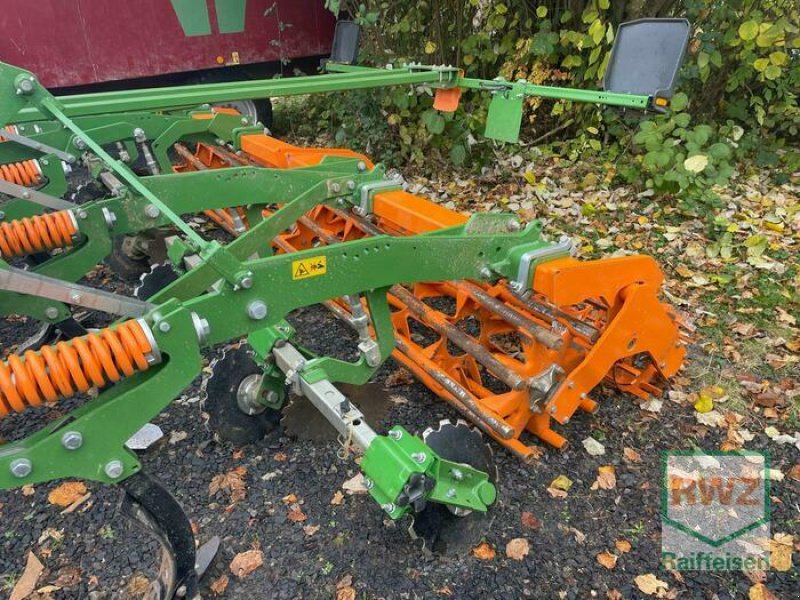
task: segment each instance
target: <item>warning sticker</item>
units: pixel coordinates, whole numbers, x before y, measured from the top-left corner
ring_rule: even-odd
[[[292,263],[292,280],[298,280],[318,276],[326,274],[327,268],[327,256],[317,256],[310,258],[294,261]]]

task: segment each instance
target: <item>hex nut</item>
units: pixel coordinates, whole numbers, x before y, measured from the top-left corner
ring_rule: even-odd
[[[77,431],[68,431],[63,434],[61,440],[62,445],[65,449],[70,450],[75,450],[79,449],[82,445],[83,441],[82,434]]]
[[[32,464],[30,460],[26,458],[19,458],[11,462],[10,467],[11,472],[15,477],[19,478],[23,478],[28,476],[32,471]]]
[[[112,460],[107,463],[104,468],[104,471],[107,476],[112,479],[116,479],[120,477],[123,473],[124,469],[122,462],[118,460]]]

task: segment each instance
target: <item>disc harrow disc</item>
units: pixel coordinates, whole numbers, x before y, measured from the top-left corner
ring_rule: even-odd
[[[424,540],[424,548],[436,554],[451,555],[458,555],[466,553],[479,542],[490,526],[493,518],[491,506],[486,513],[471,511],[439,503],[429,502],[423,511],[415,515],[410,531],[413,536]],[[444,419],[437,429],[427,429],[423,434],[424,442],[442,458],[464,464],[487,473],[490,481],[496,485],[497,479],[497,471],[491,449],[479,431],[460,420],[456,424]]]
[[[247,414],[240,408],[237,397],[240,387],[249,376],[261,374],[263,370],[254,361],[247,344],[226,350],[221,357],[213,366],[213,372],[206,387],[207,396],[206,407],[211,428],[223,439],[238,445],[246,445],[257,441],[279,426],[280,412],[269,408],[257,414]]]
[[[170,263],[164,264],[156,264],[151,267],[149,272],[144,273],[140,277],[140,283],[134,290],[134,295],[141,300],[147,300],[178,279],[180,275]]]

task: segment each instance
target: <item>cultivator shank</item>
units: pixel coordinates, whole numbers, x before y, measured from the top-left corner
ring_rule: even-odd
[[[500,139],[515,139],[519,127],[510,122],[526,96],[536,95],[640,109],[660,107],[669,85],[647,95],[626,90],[595,92],[464,78],[457,68],[411,66],[387,70],[329,64],[330,76],[54,98],[27,72],[0,63],[0,125],[7,125],[0,148],[0,193],[8,196],[0,215],[0,312],[28,316],[44,326],[23,351],[0,362],[0,417],[96,390],[98,394],[33,435],[0,446],[0,489],[70,477],[124,485],[127,493],[126,512],[156,532],[165,550],[165,569],[153,584],[153,597],[192,596],[218,541],[195,551],[189,521],[171,495],[145,472],[125,443],[201,374],[203,350],[217,344],[229,344],[207,385],[210,422],[220,436],[238,444],[256,442],[278,424],[289,393],[305,398],[330,423],[346,446],[364,452],[361,466],[370,495],[391,519],[412,516],[414,533],[437,553],[466,549],[481,536],[497,497],[497,471],[480,429],[527,463],[537,455],[531,435],[559,449],[568,439],[553,428],[567,423],[577,411],[596,412],[603,380],[642,399],[661,392],[660,386],[679,369],[686,353],[680,320],[657,297],[663,277],[651,257],[631,256],[593,261],[579,261],[568,238],[552,243],[542,238],[540,222],[524,224],[511,214],[462,215],[405,191],[402,179],[386,176],[383,166],[352,150],[298,147],[276,139],[231,109],[216,109],[202,103],[396,85],[430,86],[437,90],[436,109],[455,111],[463,88],[493,93],[486,132]],[[417,437],[397,424],[381,435],[341,387],[365,384],[390,355],[467,420],[443,423]],[[286,317],[295,309],[322,303],[354,330],[356,361],[317,355],[299,345]],[[124,274],[144,273],[134,299],[76,283],[104,260]],[[63,199],[77,169],[97,184],[94,198],[78,203]],[[185,216],[203,214],[228,233],[228,243],[206,239]],[[122,317],[100,331],[87,331],[79,318],[92,310]]]

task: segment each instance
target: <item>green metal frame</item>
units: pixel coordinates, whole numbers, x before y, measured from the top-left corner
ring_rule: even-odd
[[[37,266],[35,272],[74,282],[111,251],[112,237],[165,226],[176,228],[181,238],[169,256],[178,262],[188,252],[200,254],[201,263],[149,300],[156,306],[144,316],[163,360],[157,365],[107,389],[70,414],[29,437],[0,447],[0,490],[70,476],[110,483],[119,482],[142,468],[135,454],[125,449],[125,441],[164,407],[201,372],[201,348],[245,336],[264,363],[274,348],[293,333],[284,319],[292,310],[349,294],[365,295],[382,363],[395,347],[386,291],[394,284],[444,280],[514,278],[524,253],[547,247],[536,221],[517,233],[509,225],[514,215],[475,215],[466,225],[409,237],[379,236],[283,255],[272,255],[269,242],[315,205],[357,203],[362,185],[385,178],[381,165],[366,171],[357,159],[330,157],[314,167],[284,170],[243,167],[138,178],[127,164],[110,156],[102,146],[120,141],[135,159],[137,139],[146,134],[161,170],[170,171],[168,149],[179,140],[222,140],[237,147],[240,135],[261,130],[241,117],[219,114],[210,119],[194,118],[191,111],[206,103],[404,85],[482,90],[494,93],[488,133],[513,142],[517,135],[523,99],[531,95],[643,109],[652,105],[649,97],[464,78],[458,68],[413,66],[388,70],[329,65],[332,75],[107,93],[53,98],[28,72],[0,63],[0,123],[16,123],[20,133],[39,143],[73,155],[86,151],[98,158],[91,171],[109,170],[125,185],[119,196],[86,203],[75,210],[82,236],[74,248]],[[496,489],[485,473],[443,460],[419,439],[396,427],[391,436],[379,436],[367,447],[362,467],[372,483],[370,493],[394,519],[409,509],[393,504],[412,473],[423,473],[437,482],[426,499],[484,512],[496,499]],[[184,213],[247,205],[252,228],[227,246],[201,238],[180,216]],[[326,357],[309,356],[298,376],[310,384],[321,381],[363,383],[377,370],[364,356],[352,363]],[[0,163],[39,158],[48,183],[41,190],[58,196],[67,189],[59,160],[40,149],[0,143]],[[46,309],[56,307],[56,321],[70,313],[63,304],[1,292],[0,312],[18,312],[41,318]],[[325,258],[326,274],[304,280],[293,277],[294,261]],[[41,208],[22,199],[3,204],[5,219],[41,213]],[[61,442],[66,431],[81,433],[84,444],[69,451]],[[21,458],[31,462],[32,472],[20,478],[12,474],[11,464]],[[280,373],[265,364],[268,386],[281,387]],[[264,318],[255,318],[248,309],[255,301],[267,307]],[[120,476],[110,477],[105,467],[114,460],[123,465]],[[281,207],[267,219],[261,217],[261,206],[278,203]],[[204,319],[210,330],[201,340],[193,322]],[[117,218],[110,224],[106,218],[109,211]]]

